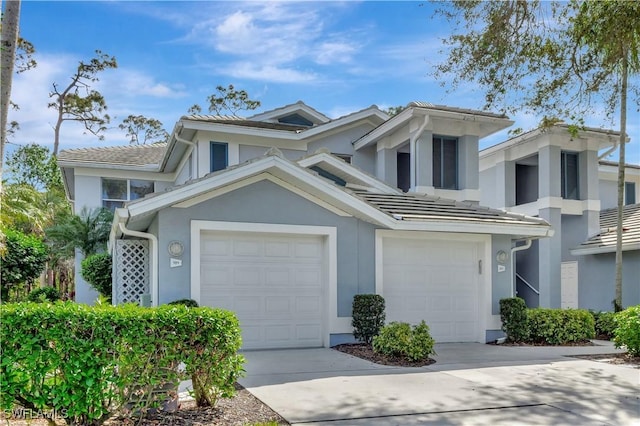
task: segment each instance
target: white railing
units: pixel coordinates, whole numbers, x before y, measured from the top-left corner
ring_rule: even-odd
[[[538,295],[540,294],[538,290],[535,288],[527,281],[520,275],[516,272],[515,276],[519,279],[531,289],[534,293]]]

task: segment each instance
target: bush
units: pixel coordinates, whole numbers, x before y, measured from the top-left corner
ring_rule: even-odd
[[[157,406],[167,399],[167,393],[151,392],[168,383],[174,385],[188,377],[197,378],[198,392],[205,395],[205,400],[215,404],[217,398],[234,394],[234,384],[242,372],[243,357],[237,354],[241,341],[238,321],[232,313],[217,309],[165,305],[157,308],[144,308],[133,305],[92,307],[68,302],[53,304],[11,304],[0,306],[1,321],[0,326],[0,409],[11,410],[17,405],[37,411],[54,411],[65,414],[67,421],[85,425],[98,425],[115,414],[145,413],[150,407]]]
[[[408,323],[398,322],[393,322],[383,327],[378,335],[373,338],[373,350],[387,356],[405,357],[412,361],[423,361],[428,359],[431,354],[435,354],[434,347],[434,340],[430,335],[428,326],[423,320],[420,324],[412,327]]]
[[[518,297],[514,297],[499,300],[500,309],[500,313],[502,324],[502,329],[507,335],[508,340],[514,342],[524,342],[528,340],[529,336],[529,326],[527,318],[527,308],[523,299]]]
[[[81,265],[81,275],[89,284],[103,296],[108,298],[112,298],[112,258],[110,254],[106,253],[97,254],[91,255],[82,260]]]
[[[580,309],[559,309],[535,308],[527,311],[530,334],[529,340],[534,343],[539,343],[553,345],[560,345],[575,342],[585,341],[595,337],[595,327],[593,315],[586,310]]]
[[[59,291],[55,288],[51,287],[41,287],[34,290],[30,292],[28,296],[28,300],[32,302],[53,302],[61,300],[61,295]]]
[[[640,305],[636,305],[628,308],[616,314],[615,318],[616,326],[614,340],[615,346],[618,348],[625,346],[630,355],[636,357],[640,356]]]
[[[198,303],[195,300],[191,299],[178,299],[167,304],[170,305],[182,305],[188,307],[199,307]]]
[[[378,334],[385,321],[385,300],[381,295],[371,294],[354,295],[352,310],[352,325],[354,328],[354,337],[368,344],[372,342],[373,337]]]
[[[44,270],[47,259],[47,251],[46,247],[42,241],[36,237],[24,234],[18,231],[8,229],[3,230],[5,237],[5,248],[0,259],[0,269],[2,272],[0,275],[0,298],[3,302],[7,301],[10,288],[15,285],[27,282],[33,282],[40,274]]]
[[[616,312],[600,312],[590,311],[594,318],[595,326],[595,333],[596,337],[600,337],[608,339],[612,339],[614,335],[615,328],[616,328],[615,318]]]

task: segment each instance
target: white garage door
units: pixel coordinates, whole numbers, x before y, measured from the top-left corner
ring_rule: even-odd
[[[440,240],[431,240],[404,238],[383,238],[383,293],[386,303],[386,314],[387,322],[400,321],[416,324],[423,320],[429,325],[432,336],[437,342],[462,342],[478,340],[478,310],[479,284],[478,243]]]
[[[200,300],[202,305],[227,309],[236,313],[241,324],[244,349],[306,347],[322,346],[323,243],[321,236],[309,236],[255,233],[220,232],[206,231],[201,234],[201,275]]]

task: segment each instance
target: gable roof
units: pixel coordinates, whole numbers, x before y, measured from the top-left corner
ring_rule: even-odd
[[[342,216],[352,216],[387,229],[423,231],[460,232],[479,234],[503,234],[524,237],[544,237],[552,234],[549,224],[541,219],[480,207],[465,203],[459,203],[439,198],[400,193],[396,190],[372,193],[336,185],[333,181],[321,177],[315,172],[283,158],[277,149],[271,149],[266,155],[186,183],[163,193],[156,193],[126,204],[124,208],[116,210],[112,237],[120,236],[116,223],[122,222],[132,229],[144,230],[156,212],[169,206],[188,207],[261,180],[270,180]],[[356,177],[366,183],[372,184],[375,192],[375,178],[365,176],[343,161],[341,165],[349,176]],[[326,153],[317,154],[327,165]]]
[[[582,255],[608,253],[615,252],[616,248],[617,232],[617,208],[614,208],[601,211],[600,216],[600,232],[570,251],[572,255]],[[640,250],[640,204],[623,206],[623,215],[622,250]]]
[[[107,166],[119,166],[125,169],[136,169],[157,171],[167,148],[167,143],[155,143],[155,144],[81,148],[64,150],[60,152],[57,159],[58,163],[61,167],[68,166],[78,167],[85,165],[94,167]]]

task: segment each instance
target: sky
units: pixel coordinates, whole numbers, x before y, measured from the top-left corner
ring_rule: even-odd
[[[451,31],[446,23],[433,16],[432,5],[426,2],[399,1],[389,2],[375,1],[313,2],[169,1],[22,1],[20,35],[35,46],[37,67],[14,77],[12,99],[21,109],[9,112],[9,119],[18,121],[21,129],[11,138],[10,153],[18,144],[36,143],[52,147],[56,112],[47,107],[52,84],[65,85],[81,61],[89,61],[98,49],[117,58],[118,68],[100,73],[93,87],[104,94],[112,120],[103,142],[85,132],[81,125],[69,122],[62,125],[61,149],[128,144],[128,138],[117,126],[130,114],[159,119],[168,132],[193,104],[200,104],[206,114],[208,96],[215,93],[215,86],[232,84],[263,104],[253,114],[301,101],[332,118],[375,105],[383,109],[419,101],[458,107],[480,109],[483,105],[483,93],[473,84],[464,84],[453,90],[450,84],[441,85],[432,75],[433,66],[443,60],[442,41]],[[628,132],[632,140],[627,149],[627,162],[640,164],[640,116],[637,105],[629,105]],[[516,122],[512,128],[533,129],[540,119],[524,112],[510,116]],[[586,117],[586,124],[593,127],[618,128],[617,120],[612,123],[600,116]],[[481,140],[481,149],[509,138],[507,130]]]

